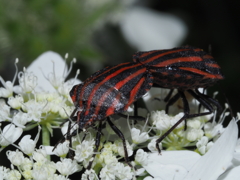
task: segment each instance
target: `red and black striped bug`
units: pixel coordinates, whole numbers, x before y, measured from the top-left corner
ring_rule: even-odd
[[[128,155],[124,136],[118,128],[110,121],[109,116],[116,114],[120,114],[128,109],[130,105],[149,91],[152,86],[153,82],[153,76],[149,72],[145,66],[139,63],[131,62],[124,63],[114,66],[110,66],[103,69],[97,72],[92,75],[81,84],[74,86],[70,92],[70,95],[75,106],[75,109],[72,114],[70,118],[76,119],[76,123],[78,124],[80,130],[83,130],[93,126],[97,121],[101,121],[107,118],[107,121],[116,134],[122,139],[125,155],[125,159],[129,166],[131,166],[128,159]],[[96,149],[98,149],[101,133],[97,133],[96,144]],[[72,135],[76,135],[75,131]]]
[[[167,113],[169,106],[173,104],[180,98],[182,99],[184,107],[184,116],[163,135],[156,141],[156,147],[160,153],[160,150],[158,144],[180,124],[184,120],[195,117],[211,114],[214,110],[213,106],[217,107],[218,111],[221,111],[221,107],[219,103],[214,99],[204,94],[199,92],[198,88],[206,88],[212,85],[218,81],[224,78],[220,71],[220,67],[213,58],[212,56],[205,52],[201,49],[188,46],[164,50],[156,50],[144,52],[138,52],[133,55],[133,61],[144,65],[153,76],[153,87],[158,87],[171,89],[169,95],[164,99],[167,101],[166,108]],[[185,91],[192,95],[204,107],[210,111],[206,112],[194,114],[190,114],[188,102],[185,96]],[[172,97],[171,96],[174,88],[178,90],[177,94]],[[186,122],[185,125],[186,128]]]

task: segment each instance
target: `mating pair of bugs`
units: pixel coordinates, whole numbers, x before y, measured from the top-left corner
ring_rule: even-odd
[[[166,110],[181,97],[184,106],[184,115],[178,122],[156,141],[156,147],[160,153],[159,143],[184,120],[191,118],[210,114],[214,111],[215,107],[221,112],[221,107],[216,100],[204,94],[199,92],[198,88],[205,88],[224,78],[220,71],[219,65],[214,61],[213,57],[201,49],[188,46],[181,47],[165,50],[156,50],[144,52],[138,52],[133,55],[133,62],[122,63],[114,66],[109,66],[93,74],[82,83],[74,86],[70,92],[70,95],[75,106],[75,109],[70,118],[75,120],[78,125],[79,129],[72,133],[67,135],[69,137],[76,135],[78,131],[84,130],[92,126],[98,121],[100,122],[96,140],[96,150],[98,149],[101,135],[101,121],[106,120],[117,135],[122,139],[125,155],[125,161],[131,166],[129,162],[124,135],[121,132],[110,120],[109,116],[116,114],[120,114],[127,110],[127,108],[149,91],[153,87],[158,87],[172,89],[166,99]],[[196,114],[190,114],[188,102],[185,96],[185,91],[192,95],[197,101],[209,111],[207,112],[200,112]],[[175,88],[179,91],[172,97],[172,93]]]

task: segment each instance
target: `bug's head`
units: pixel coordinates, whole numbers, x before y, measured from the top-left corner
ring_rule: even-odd
[[[82,84],[78,84],[78,85],[73,86],[70,92],[69,93],[70,96],[75,106],[76,106],[78,101],[79,101],[79,95],[83,85]]]
[[[84,130],[91,126],[92,120],[93,122],[93,117],[85,114],[87,112],[82,109],[78,109],[76,116],[75,115],[74,119],[77,123],[79,127],[79,129]]]

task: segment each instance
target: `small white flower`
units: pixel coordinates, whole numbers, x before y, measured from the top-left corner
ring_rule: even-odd
[[[7,175],[6,179],[9,180],[20,180],[21,179],[21,175],[19,171],[15,170],[10,170],[7,174]]]
[[[66,159],[61,159],[61,163],[59,160],[56,164],[56,168],[62,175],[66,175],[67,176],[72,174],[76,172],[81,170],[81,167],[77,164],[76,160],[69,159],[65,158]]]
[[[41,116],[43,109],[46,104],[37,102],[34,100],[29,100],[28,102],[24,103],[23,110],[24,108],[24,112],[25,110],[28,114],[29,121],[32,120],[38,122],[40,122]]]
[[[99,163],[106,164],[117,163],[118,161],[119,160],[115,157],[117,156],[114,156],[112,150],[104,148],[99,155],[98,160]]]
[[[0,99],[0,108],[1,106],[0,111],[0,122],[8,120],[11,120],[10,115],[10,108],[5,102],[3,99]]]
[[[47,157],[46,151],[42,149],[38,149],[36,150],[32,153],[32,155],[33,159],[37,162],[41,162],[42,164],[46,162],[47,160],[46,155]]]
[[[55,149],[54,148],[54,152],[57,156],[64,157],[65,157],[69,151],[69,146],[70,142],[66,140],[67,141],[62,142],[64,143],[59,143]]]
[[[156,140],[159,138],[153,138],[150,142],[149,144],[148,142],[148,146],[147,146],[150,151],[153,152],[158,152],[158,151],[156,147]],[[161,150],[162,148],[162,143],[159,143],[159,146]]]
[[[7,178],[7,175],[10,170],[11,169],[5,168],[7,167],[0,166],[0,179],[2,180]]]
[[[32,175],[32,170],[24,170],[22,173],[23,177],[26,179],[32,179],[33,178]]]
[[[15,86],[16,90],[16,93],[20,94],[23,93],[30,93],[34,90],[37,85],[37,77],[31,72],[27,72],[25,68],[24,67],[23,72],[19,72],[18,76],[19,82],[19,86]]]
[[[165,110],[161,110],[163,111],[152,111],[151,114],[151,119],[154,125],[156,125],[157,129],[164,131],[170,128],[171,127],[171,123],[170,118],[165,112]]]
[[[81,162],[86,159],[91,157],[93,153],[94,149],[95,141],[93,140],[89,140],[91,141],[84,140],[82,143],[76,146],[75,156],[74,159],[75,159],[79,162]]]
[[[21,149],[25,154],[30,155],[32,154],[35,148],[37,141],[33,141],[31,138],[30,140],[31,136],[32,135],[25,135],[21,140],[19,143],[19,145]]]
[[[21,108],[24,101],[23,97],[21,97],[23,96],[19,94],[14,97],[9,97],[8,99],[8,103],[12,108],[16,109],[20,109]]]
[[[5,126],[1,134],[0,135],[0,145],[3,147],[5,147],[9,145],[10,144],[14,143],[21,135],[23,131],[23,129],[18,127],[14,127],[16,126],[12,124],[9,124]]]
[[[208,142],[208,137],[204,136],[199,140],[198,141],[196,144],[196,148],[197,147],[199,152],[202,154],[204,154],[213,146],[213,142]]]
[[[203,130],[199,129],[188,128],[186,132],[186,139],[191,142],[195,141],[199,139],[203,136],[204,133]]]
[[[33,166],[33,162],[29,159],[28,158],[24,158],[23,163],[21,165],[21,169],[25,171],[30,171],[31,170]]]
[[[33,179],[40,180],[53,179],[55,171],[56,171],[54,163],[50,162],[48,163],[46,163],[39,166],[39,165],[35,163],[33,167],[32,174]]]
[[[149,138],[149,136],[147,132],[144,132],[140,133],[142,132],[138,129],[134,128],[131,129],[131,134],[133,142],[133,143],[138,144],[142,143],[148,140]]]
[[[135,156],[135,161],[140,164],[145,165],[146,165],[147,161],[148,155],[147,153],[142,150],[144,149],[138,149]]]
[[[117,179],[115,178],[116,174],[116,164],[108,164],[102,168],[100,172],[100,178],[103,180],[108,180]]]
[[[58,89],[57,90],[60,94],[67,98],[70,98],[69,93],[73,86],[76,82],[75,82],[76,80],[74,79],[70,79],[72,80],[69,80],[59,85]],[[77,79],[77,83],[80,84],[81,82],[82,81],[78,81]]]
[[[66,119],[70,117],[69,116],[73,111],[75,107],[73,106],[71,106],[64,104],[59,108],[58,112],[60,116],[62,119]]]
[[[28,115],[28,113],[25,113],[21,111],[20,111],[15,114],[14,115],[12,119],[12,123],[13,123],[17,126],[23,128],[25,128],[26,123],[29,122],[29,118],[30,119]]]
[[[13,94],[13,83],[9,81],[5,82],[1,76],[0,77],[0,81],[3,85],[5,87],[0,87],[0,97],[2,97],[7,98],[12,96]]]
[[[122,163],[117,163],[115,166],[116,172],[115,172],[117,177],[122,180],[127,180],[132,179],[133,173],[131,172],[131,168],[128,166],[124,166],[124,164]]]
[[[7,151],[7,156],[11,163],[16,166],[20,166],[24,161],[24,157],[22,151],[21,153],[18,149],[15,151]]]
[[[187,128],[189,128],[200,129],[202,124],[199,118],[195,118],[195,119],[188,120],[187,123]]]
[[[94,170],[90,169],[91,170],[86,170],[82,176],[81,180],[98,180],[97,176]]]

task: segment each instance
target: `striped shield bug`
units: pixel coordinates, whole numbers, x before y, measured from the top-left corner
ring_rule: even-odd
[[[91,127],[98,121],[102,122],[106,118],[108,123],[115,133],[122,139],[124,150],[125,155],[125,159],[129,166],[131,166],[128,159],[128,155],[124,136],[121,132],[110,120],[109,116],[116,114],[120,114],[128,109],[128,107],[145,94],[149,91],[153,84],[153,78],[152,74],[148,72],[146,66],[139,63],[132,62],[124,63],[114,66],[110,66],[103,69],[93,74],[81,84],[75,85],[70,92],[70,95],[75,106],[75,109],[70,117],[75,120],[79,127],[80,131]],[[97,133],[96,144],[96,149],[98,149],[101,133]],[[72,135],[76,135],[75,131]],[[102,129],[100,128],[98,132]]]
[[[219,103],[214,99],[204,94],[199,92],[198,88],[206,88],[212,85],[218,81],[224,78],[220,71],[220,67],[213,58],[212,56],[205,52],[201,49],[188,46],[187,46],[164,50],[157,50],[142,52],[138,52],[133,55],[133,61],[137,63],[137,62],[145,66],[152,75],[153,77],[153,87],[158,87],[171,89],[169,95],[164,99],[167,101],[166,108],[167,113],[169,106],[173,104],[180,98],[182,99],[183,103],[184,112],[184,116],[163,135],[156,141],[156,147],[160,153],[159,143],[169,134],[183,121],[190,118],[206,115],[213,113],[215,106],[221,113],[221,107]],[[185,94],[186,90],[190,94],[203,106],[209,111],[207,112],[198,113],[194,114],[190,114],[189,106]],[[174,88],[179,91],[172,97],[171,96]],[[186,122],[185,124],[185,130],[186,128]]]

